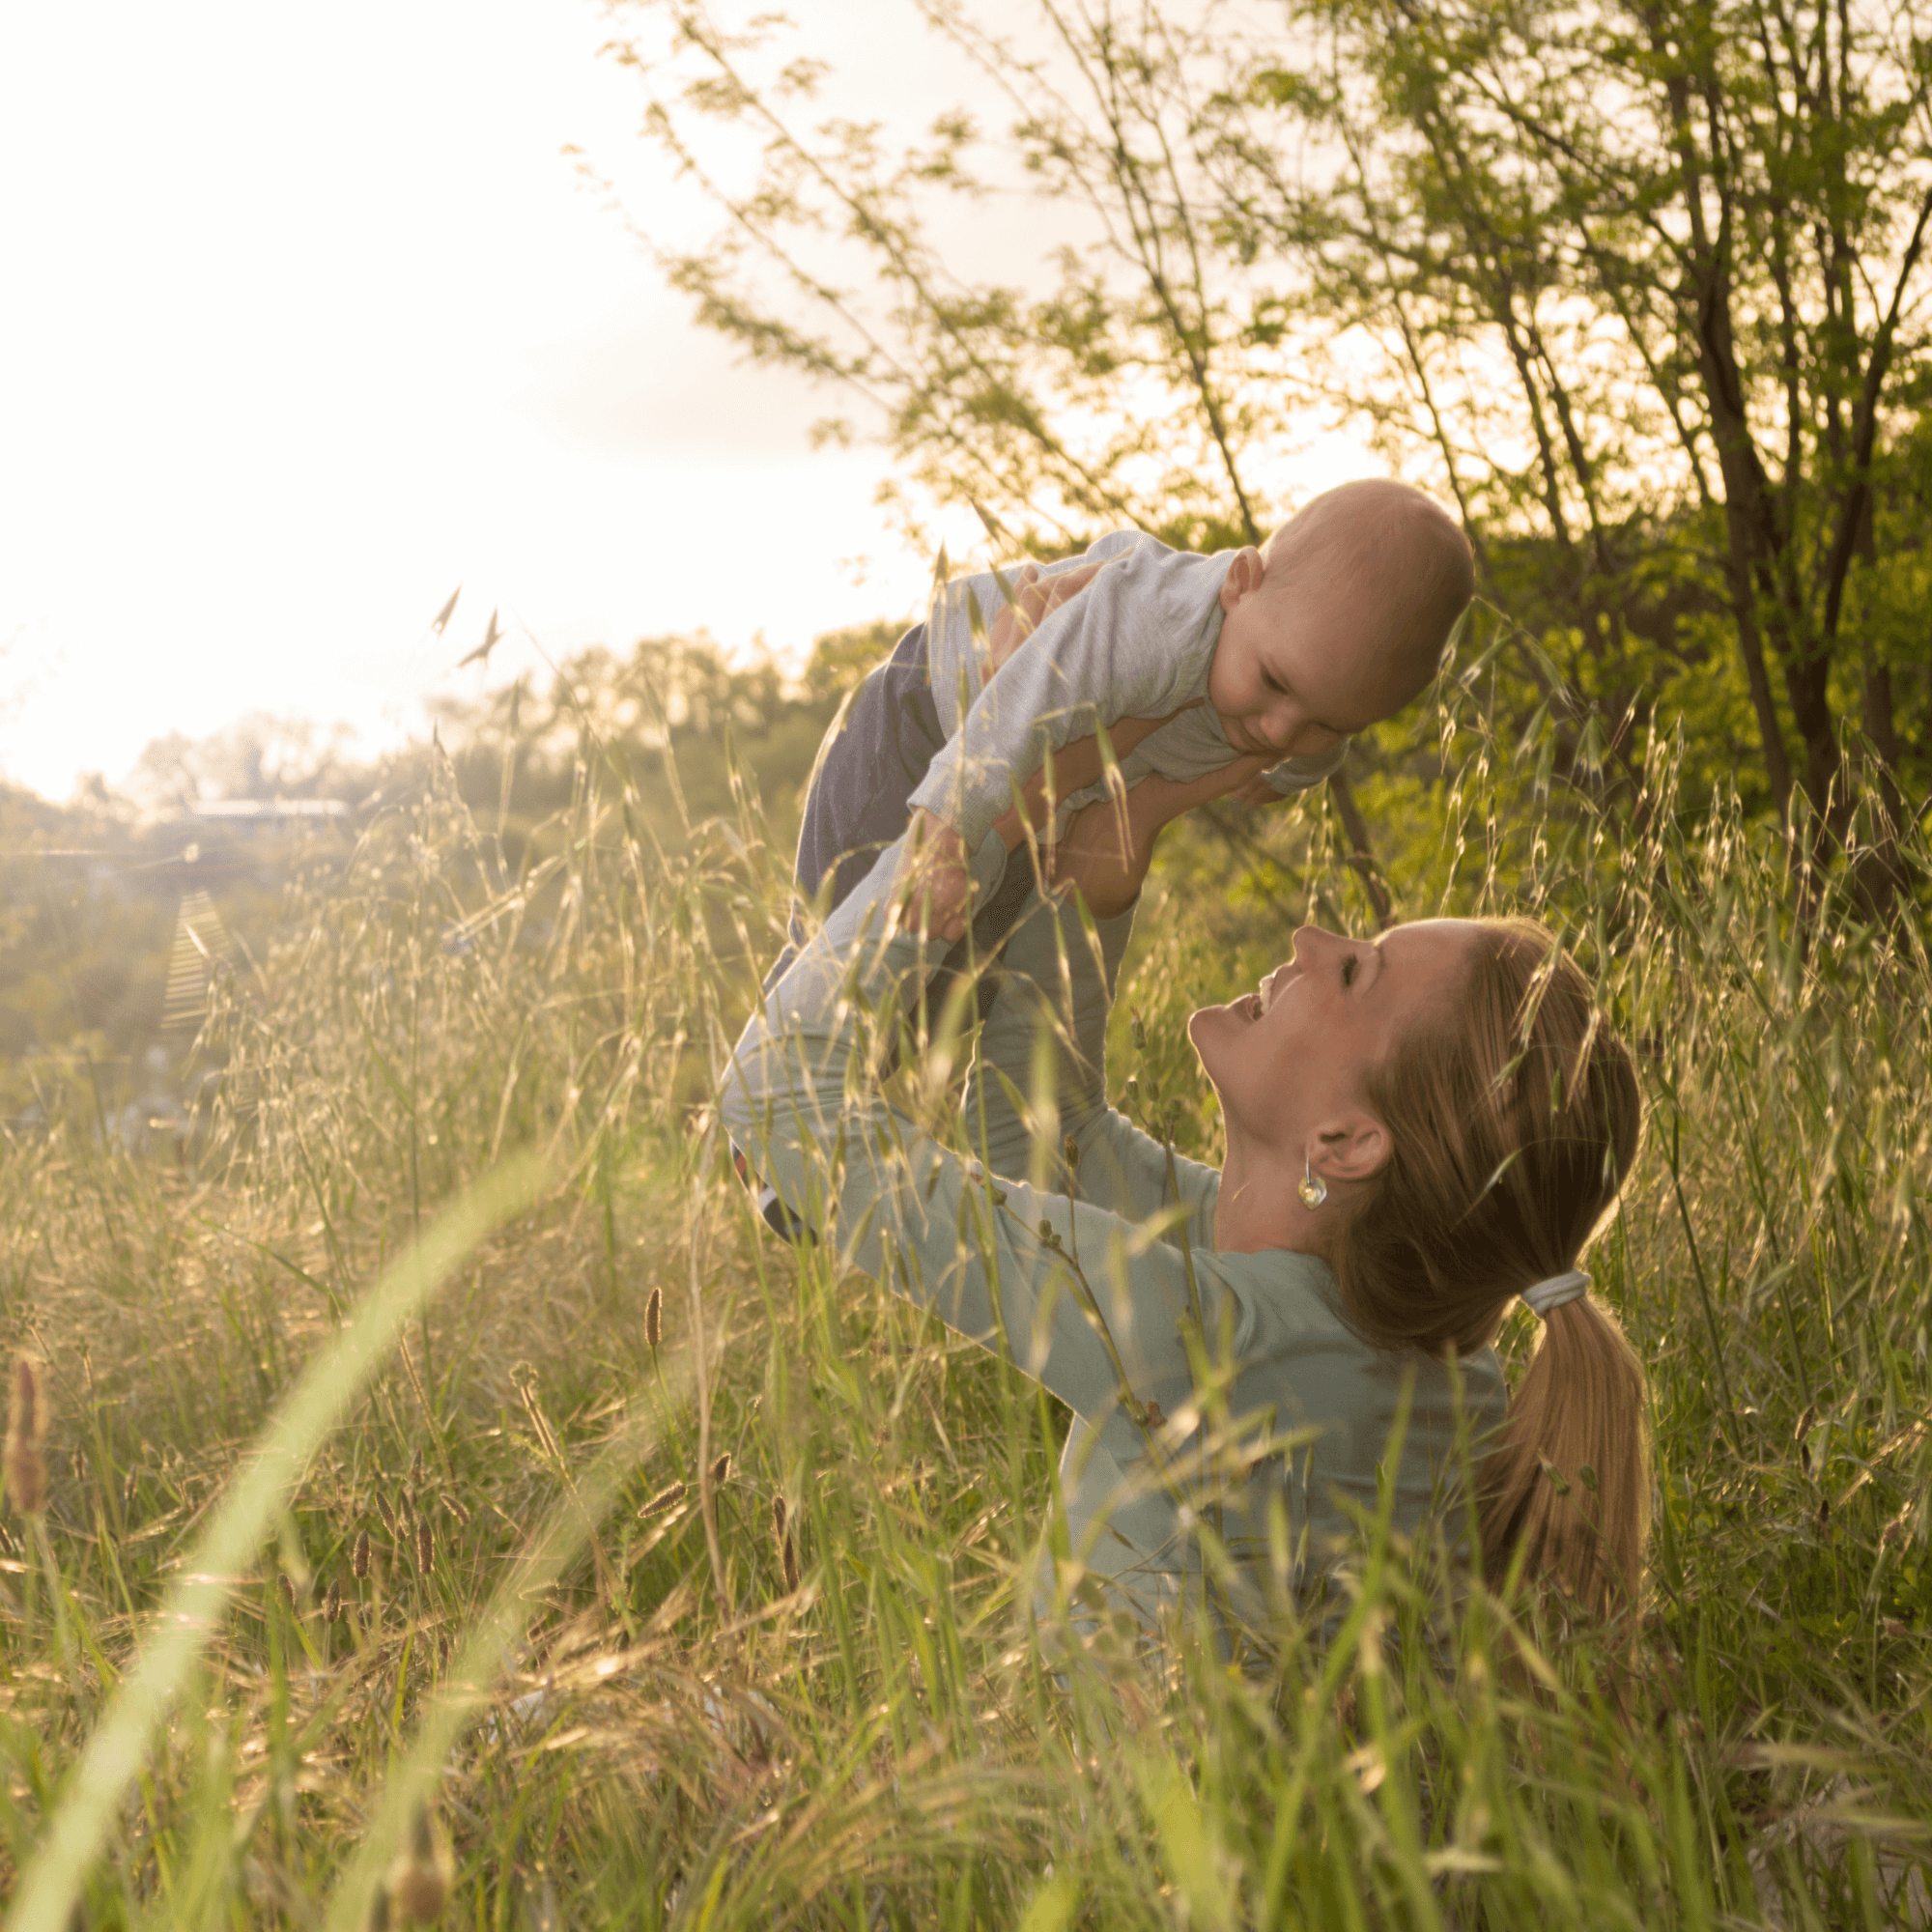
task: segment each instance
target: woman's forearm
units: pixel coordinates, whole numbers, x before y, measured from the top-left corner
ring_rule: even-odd
[[[815,1226],[825,1204],[806,1198],[823,1178],[823,1150],[835,1143],[848,1105],[853,1062],[869,1048],[867,1010],[890,1014],[902,1010],[941,963],[946,948],[923,942],[896,910],[904,891],[902,843],[888,850],[793,961],[746,1026],[733,1053],[721,1093],[721,1116],[727,1130],[788,1207]],[[1006,857],[990,838],[975,856],[974,882],[983,890],[995,884]]]
[[[1244,789],[1267,767],[1264,757],[1245,757],[1187,783],[1151,775],[1128,791],[1124,801],[1101,800],[1074,814],[1051,854],[1054,885],[1080,892],[1095,919],[1108,920],[1125,911],[1138,897],[1162,830],[1172,821],[1202,805]]]
[[[1124,1395],[1177,1408],[1192,1384],[1174,1319],[1190,1293],[1184,1268],[1172,1253],[1144,1251],[1133,1228],[1098,1208],[1012,1179],[996,1183],[888,1108],[865,1062],[869,1041],[866,1008],[880,1009],[889,1028],[936,957],[893,914],[902,891],[895,846],[801,952],[745,1029],[733,1052],[720,1100],[724,1125],[786,1206],[852,1264],[991,1350],[1010,1350],[1021,1366],[1090,1421],[1105,1423]],[[976,855],[978,883],[991,886],[1005,856],[990,838]],[[1106,1295],[1105,1327],[1095,1326],[1096,1293]]]

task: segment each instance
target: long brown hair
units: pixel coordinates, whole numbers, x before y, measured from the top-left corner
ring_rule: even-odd
[[[1492,1341],[1520,1291],[1575,1268],[1609,1214],[1635,1153],[1642,1111],[1631,1057],[1605,1026],[1583,975],[1548,928],[1529,919],[1483,922],[1473,963],[1448,1024],[1414,1027],[1368,1080],[1366,1099],[1390,1132],[1393,1151],[1376,1189],[1340,1237],[1335,1264],[1351,1318],[1376,1344],[1467,1355]],[[1650,1479],[1643,1369],[1612,1313],[1594,1293],[1551,1310],[1500,1439],[1476,1472],[1485,1572],[1498,1577],[1520,1545],[1531,1572],[1553,1572],[1600,1613],[1635,1603],[1649,1523]]]

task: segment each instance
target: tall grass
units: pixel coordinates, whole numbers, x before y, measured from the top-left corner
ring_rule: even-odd
[[[190,1171],[141,1168],[104,1147],[78,1105],[0,1168],[0,1281],[8,1336],[47,1365],[46,1513],[13,1524],[0,1597],[0,1827],[14,1923],[118,1925],[357,1924],[412,1840],[452,1849],[451,1924],[546,1926],[1884,1925],[1923,1911],[1932,1798],[1927,1186],[1932,1180],[1932,964],[1911,926],[1872,931],[1836,896],[1801,903],[1784,845],[1723,803],[1685,825],[1660,747],[1634,821],[1542,809],[1503,757],[1462,750],[1436,796],[1364,799],[1450,828],[1391,882],[1406,914],[1528,904],[1563,924],[1643,1058],[1651,1122],[1629,1204],[1595,1266],[1651,1366],[1660,1485],[1650,1603],[1634,1657],[1615,1656],[1503,1577],[1460,1589],[1440,1549],[1366,1520],[1332,1642],[1283,1622],[1272,1679],[1239,1675],[1187,1636],[1151,1652],[1108,1615],[1042,1612],[1033,1595],[1065,1419],[1035,1386],[815,1248],[781,1247],[761,1231],[709,1124],[717,1072],[781,923],[783,860],[748,787],[731,815],[653,842],[626,773],[588,737],[574,798],[510,869],[443,774],[368,834],[347,876],[293,891],[283,945],[218,993],[204,1045],[225,1067],[214,1134]],[[1238,867],[1206,819],[1165,850],[1123,978],[1113,1067],[1182,1099],[1179,1137],[1211,1157],[1213,1129],[1181,1034],[1187,1008],[1250,980],[1307,909],[1361,912],[1319,814],[1245,820]],[[542,1159],[550,1185],[467,1247],[362,1388],[345,1380],[298,1443],[286,1434],[305,1365],[325,1364],[395,1260],[515,1150]],[[97,1857],[61,1849],[100,1785],[89,1755],[143,1676],[280,1426],[289,1477],[224,1559],[167,1705],[99,1812]]]

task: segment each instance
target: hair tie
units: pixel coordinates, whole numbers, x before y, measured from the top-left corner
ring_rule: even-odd
[[[1574,1270],[1537,1283],[1520,1292],[1520,1297],[1539,1318],[1547,1318],[1552,1309],[1586,1295],[1590,1284],[1590,1275],[1579,1270]]]

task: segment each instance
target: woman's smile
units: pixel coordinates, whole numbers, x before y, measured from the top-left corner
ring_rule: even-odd
[[[1231,1003],[1231,1009],[1250,1023],[1258,1021],[1265,1015],[1282,990],[1297,975],[1292,961],[1276,969],[1261,980],[1257,991]]]

